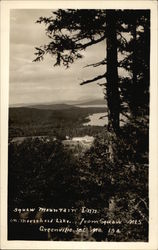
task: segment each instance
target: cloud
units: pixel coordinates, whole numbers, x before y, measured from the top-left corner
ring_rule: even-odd
[[[78,84],[85,79],[90,79],[105,72],[104,66],[100,68],[83,68],[85,65],[97,62],[105,58],[106,50],[106,44],[103,42],[88,49],[84,54],[84,58],[75,62],[67,71],[64,67],[53,67],[54,63],[54,59],[50,56],[46,56],[45,60],[41,62],[32,62],[34,58],[35,46],[39,46],[48,42],[48,39],[45,34],[45,27],[42,25],[34,23],[40,16],[51,16],[51,10],[24,10],[11,10],[10,49],[10,104],[21,103],[45,102],[81,99],[86,97],[94,99],[95,98],[103,98],[102,89],[94,83],[82,87]]]

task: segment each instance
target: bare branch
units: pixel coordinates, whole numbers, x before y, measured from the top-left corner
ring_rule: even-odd
[[[103,115],[105,116],[102,116],[98,119],[102,119],[109,116],[107,115]]]
[[[107,64],[107,59],[106,61],[105,59],[97,63],[91,64],[84,66],[84,68],[92,66],[94,67],[98,67],[98,66]]]
[[[106,86],[106,83],[96,83],[97,85],[102,86]]]
[[[80,85],[84,85],[89,83],[94,82],[98,80],[106,77],[106,74],[104,74],[99,76],[98,76],[92,79],[84,81],[81,83],[80,84]]]

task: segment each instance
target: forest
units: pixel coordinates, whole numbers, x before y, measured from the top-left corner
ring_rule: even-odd
[[[23,137],[34,136],[47,136],[45,135],[57,137],[59,139],[63,139],[67,136],[71,137],[89,135],[94,135],[98,132],[101,131],[101,127],[93,126],[84,126],[84,123],[89,122],[87,117],[91,114],[96,113],[101,113],[106,111],[106,107],[91,107],[83,108],[72,106],[67,106],[65,110],[62,106],[60,109],[54,108],[54,105],[50,105],[53,110],[49,109],[40,109],[27,107],[11,108],[9,110],[9,138],[10,142],[14,137],[20,137],[25,136]]]
[[[89,241],[148,242],[148,234],[149,200],[148,192],[149,152],[149,104],[150,70],[150,10],[112,10],[60,9],[53,12],[51,17],[40,17],[36,24],[44,24],[46,28],[46,34],[51,42],[36,48],[34,63],[43,60],[47,53],[55,59],[55,66],[63,65],[67,68],[76,60],[84,60],[81,52],[86,50],[89,46],[105,41],[106,45],[106,59],[86,66],[89,67],[105,67],[105,74],[80,82],[81,85],[98,83],[104,90],[104,97],[106,101],[105,111],[108,117],[108,125],[100,128],[95,127],[83,129],[81,124],[92,111],[88,109],[76,109],[72,116],[72,109],[63,111],[64,122],[61,121],[61,111],[25,109],[25,118],[22,109],[10,109],[10,119],[9,124],[11,137],[34,135],[29,133],[35,128],[35,135],[44,134],[51,135],[50,121],[54,122],[52,112],[56,115],[56,126],[60,132],[67,129],[66,134],[72,130],[73,135],[89,134],[95,137],[93,145],[84,154],[76,156],[62,146],[60,135],[57,140],[41,140],[37,138],[29,138],[20,144],[9,143],[8,174],[9,193],[8,198],[9,218],[15,217],[16,223],[8,221],[9,225],[8,239],[16,239],[27,240],[42,240]],[[59,224],[55,222],[50,226],[47,219],[51,218],[49,213],[39,214],[38,207],[55,208],[77,208],[76,213],[66,215],[69,222],[63,222]],[[41,232],[38,227],[41,225],[58,229],[66,226],[73,230],[68,233],[62,233],[50,231]],[[15,207],[27,208],[32,207],[36,208],[35,213],[13,213]],[[83,207],[96,209],[98,212],[92,216],[88,213],[84,213],[85,224],[80,223],[83,217],[81,212]],[[32,219],[39,218],[38,222],[34,224],[20,223],[21,219]],[[51,214],[52,219],[65,219],[65,213]],[[128,118],[129,122],[120,127],[120,114]],[[99,231],[93,232],[92,228],[98,228],[98,221],[114,221],[113,225],[99,222]],[[118,68],[122,68],[127,72],[126,76],[119,75]],[[75,228],[79,225],[82,230],[77,232]],[[45,223],[39,220],[46,219]],[[104,79],[104,82],[97,82]],[[120,224],[115,223],[120,220]]]

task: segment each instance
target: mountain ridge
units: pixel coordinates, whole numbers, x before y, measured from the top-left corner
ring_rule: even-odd
[[[30,108],[47,109],[51,108],[50,109],[58,108],[60,109],[65,108],[63,109],[71,108],[77,106],[84,106],[89,105],[87,106],[102,105],[106,105],[106,101],[103,99],[95,99],[93,100],[88,100],[78,101],[80,100],[74,101],[70,101],[54,102],[42,103],[38,103],[22,104],[14,104],[10,105],[10,108],[23,107]]]

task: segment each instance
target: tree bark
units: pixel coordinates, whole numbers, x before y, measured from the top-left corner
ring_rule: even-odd
[[[106,25],[107,39],[107,76],[106,74],[107,82],[107,94],[108,114],[108,128],[110,132],[113,132],[117,134],[119,130],[119,122],[120,106],[120,102],[118,86],[118,71],[117,64],[118,66],[117,59],[117,46],[116,27],[116,23],[117,21],[116,14],[115,10],[107,10],[106,15],[106,21],[107,27]]]

